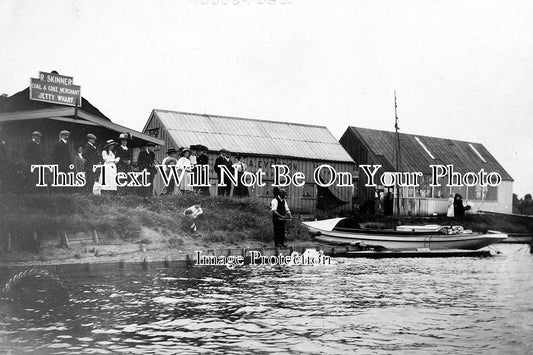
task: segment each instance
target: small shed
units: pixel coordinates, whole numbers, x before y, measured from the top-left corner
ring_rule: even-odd
[[[292,210],[302,213],[315,213],[319,196],[326,194],[344,202],[342,207],[329,210],[329,214],[351,209],[353,183],[348,187],[337,187],[336,183],[327,191],[317,188],[313,178],[313,171],[322,164],[328,164],[338,171],[354,173],[355,165],[352,159],[326,127],[303,124],[181,112],[156,109],[151,113],[143,130],[144,133],[164,141],[167,148],[177,148],[200,144],[208,147],[210,171],[210,195],[216,195],[217,178],[213,168],[213,164],[221,149],[228,149],[232,154],[234,163],[236,154],[244,155],[248,171],[256,173],[261,167],[265,173],[265,187],[256,186],[249,188],[250,196],[269,202],[272,198],[272,188],[273,176],[271,166],[275,164],[283,164],[289,167],[291,174],[298,171],[305,173],[305,183],[303,187],[288,186],[288,200]],[[166,155],[162,150],[155,154],[160,163]],[[156,178],[156,192],[163,188],[160,178]]]
[[[472,211],[481,210],[506,213],[512,213],[513,179],[482,144],[451,139],[400,133],[399,169],[404,172],[423,172],[419,187],[405,187],[400,190],[400,207],[402,215],[419,215],[446,214],[448,195],[459,193],[472,207]],[[398,144],[398,136],[393,132],[356,127],[348,127],[339,142],[359,166],[365,164],[382,166],[382,172],[396,172],[396,156]],[[447,186],[446,179],[441,179],[441,186],[430,186],[431,170],[430,165],[453,165],[454,171],[464,174],[468,172],[478,172],[481,168],[486,172],[497,172],[503,181],[497,187],[485,186]],[[360,173],[360,179],[356,186],[355,199],[360,206],[375,206],[378,210],[383,209],[389,192],[394,193],[393,189],[388,189],[378,184],[377,188],[365,187],[366,181],[365,175]]]

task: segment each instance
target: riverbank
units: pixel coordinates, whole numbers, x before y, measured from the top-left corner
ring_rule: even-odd
[[[28,195],[5,194],[0,196],[4,202],[0,209],[0,266],[45,265],[83,263],[116,262],[123,260],[181,260],[197,251],[268,248],[273,246],[271,215],[267,204],[254,199],[237,199],[195,195],[163,196],[146,199],[139,196],[90,196],[78,194]],[[477,231],[497,230],[508,233],[533,233],[533,220],[520,217],[467,214],[464,218],[428,217],[406,217],[401,219],[401,224],[428,224],[459,225]],[[287,224],[288,229],[287,244],[296,248],[315,247],[316,243],[311,240],[304,226],[297,218]],[[358,218],[359,223],[368,227],[390,227],[391,219],[377,216]],[[185,208],[199,204],[205,212],[194,220],[184,215]],[[195,231],[191,227],[194,223],[197,227]]]
[[[253,199],[238,199],[193,195],[155,197],[147,199],[137,196],[90,196],[78,194],[60,195],[8,195],[0,196],[5,203],[0,207],[0,231],[0,245],[1,265],[83,263],[118,261],[122,259],[137,260],[147,259],[158,260],[173,256],[182,258],[197,251],[238,248],[264,248],[273,246],[271,215],[267,204]],[[298,247],[312,245],[308,233],[297,219],[287,223],[288,235],[287,242]],[[204,213],[195,219],[184,216],[184,210],[193,205],[200,205]],[[191,227],[193,223],[197,226],[195,232]]]

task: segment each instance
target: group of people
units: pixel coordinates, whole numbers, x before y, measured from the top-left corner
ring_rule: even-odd
[[[455,196],[451,193],[448,200],[448,204],[447,217],[462,217],[465,215],[465,211],[467,211],[471,209],[471,205],[464,205],[462,197],[460,194],[456,193]]]
[[[170,170],[172,165],[175,165],[179,176],[181,176],[183,170],[188,171],[192,171],[192,174],[184,174],[177,189],[182,193],[196,192],[203,195],[209,195],[209,186],[192,187],[194,181],[198,186],[202,183],[209,185],[209,181],[202,181],[200,175],[203,170],[196,167],[206,166],[209,167],[209,159],[207,155],[208,148],[202,145],[191,145],[189,149],[182,147],[178,149],[170,148],[166,151],[167,156],[162,163],[167,173]],[[232,163],[230,152],[225,149],[221,149],[219,155],[215,160],[213,167],[217,177],[217,194],[220,196],[230,196],[233,188],[233,197],[249,197],[249,188],[242,183],[242,176],[247,170],[247,166],[242,155],[237,155],[237,162]],[[230,180],[227,176],[224,180],[224,186],[222,186],[223,172],[224,166],[231,176],[237,171],[237,184],[233,186]],[[177,192],[174,180],[172,178],[163,190],[162,194],[173,194]]]

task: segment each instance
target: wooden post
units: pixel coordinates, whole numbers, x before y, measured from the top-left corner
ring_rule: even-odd
[[[64,231],[62,233],[62,246],[67,247],[65,248],[70,248],[70,244],[67,233],[68,232]]]
[[[143,265],[143,270],[147,270],[148,268],[148,262],[146,258],[143,259],[142,267]]]
[[[99,245],[99,239],[98,234],[96,230],[93,230],[92,232],[93,236],[93,240],[94,244]]]
[[[125,263],[124,259],[120,259],[119,262],[119,269],[125,269]]]
[[[186,254],[186,263],[187,267],[189,267],[193,265],[192,262],[192,258],[190,254]]]
[[[165,264],[163,264],[165,268],[170,268],[170,264],[168,256],[165,256],[164,263]]]
[[[11,252],[13,248],[12,247],[12,237],[11,233],[8,233],[7,236],[7,251],[10,252]]]
[[[33,233],[33,238],[35,243],[36,241],[36,245],[37,244],[39,249],[41,249],[41,244],[38,237],[37,231],[34,230]]]

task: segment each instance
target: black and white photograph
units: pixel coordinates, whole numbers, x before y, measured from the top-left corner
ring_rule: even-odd
[[[533,20],[533,4],[527,1],[341,0],[94,0],[0,0],[0,354],[533,354]]]

